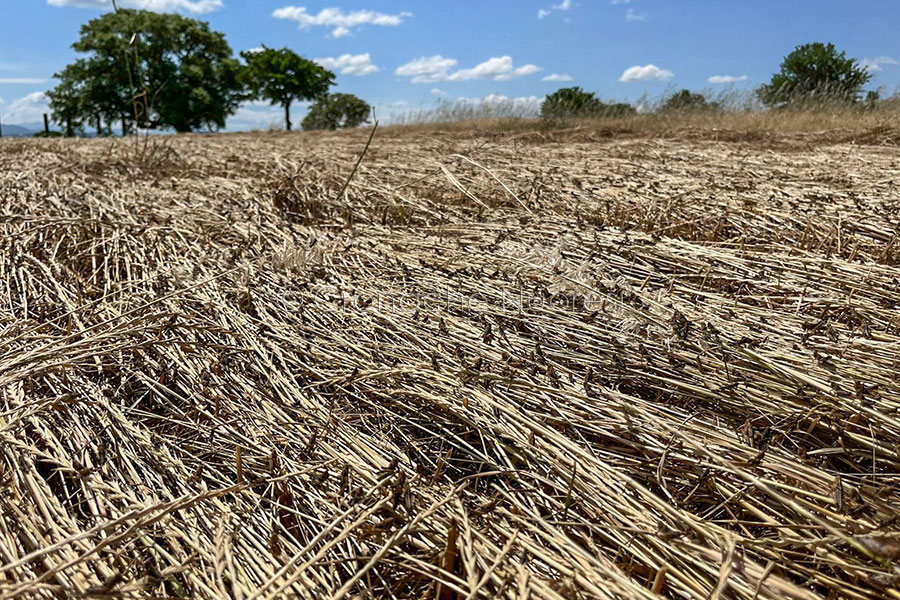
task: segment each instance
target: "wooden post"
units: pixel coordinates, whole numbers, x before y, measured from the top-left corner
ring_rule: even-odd
[[[49,134],[49,120],[48,116],[45,112],[43,115],[44,125],[44,130],[45,134]]]

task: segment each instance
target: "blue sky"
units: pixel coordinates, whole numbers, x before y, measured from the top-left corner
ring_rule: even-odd
[[[224,32],[235,52],[260,46],[289,47],[309,58],[318,59],[338,73],[336,91],[357,94],[378,107],[383,115],[432,106],[439,99],[505,97],[532,103],[561,86],[578,85],[609,99],[633,101],[645,94],[655,96],[676,88],[717,91],[729,86],[752,88],[767,80],[793,46],[810,41],[829,41],[869,65],[875,77],[869,87],[895,92],[900,86],[900,0],[462,0],[442,2],[414,0],[119,0],[119,5],[173,11],[209,21],[213,28]],[[0,0],[0,112],[4,123],[33,123],[46,108],[41,93],[54,85],[52,75],[76,57],[70,46],[77,37],[80,25],[110,7],[108,0]],[[279,123],[280,110],[250,104],[229,121],[229,129],[243,129]]]

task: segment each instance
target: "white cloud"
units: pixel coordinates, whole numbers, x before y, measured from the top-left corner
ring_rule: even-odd
[[[429,57],[422,57],[402,65],[395,70],[395,74],[401,76],[411,77],[413,83],[424,83],[441,81],[445,80],[450,69],[458,63],[457,59],[445,58],[439,55]]]
[[[713,84],[727,84],[739,82],[749,80],[747,75],[736,76],[726,75],[714,75],[707,79],[708,83]]]
[[[414,16],[409,12],[402,12],[394,15],[367,10],[361,10],[345,13],[339,8],[326,8],[321,10],[316,14],[309,13],[305,7],[288,6],[274,10],[272,16],[278,19],[285,19],[297,21],[301,30],[305,30],[315,26],[333,27],[331,35],[336,39],[351,34],[353,29],[364,25],[397,26],[403,24],[405,19]]]
[[[444,91],[438,88],[432,88],[430,91],[431,94],[439,98],[446,98],[450,96]],[[0,99],[0,103],[2,103],[2,99]]]
[[[619,80],[621,82],[644,81],[649,81],[653,80],[664,81],[672,79],[675,75],[670,71],[661,69],[651,63],[645,66],[634,66],[625,70]]]
[[[381,70],[377,66],[373,64],[369,53],[356,55],[344,54],[336,58],[330,57],[317,58],[313,61],[328,69],[338,71],[344,75],[349,75],[364,76]]]
[[[889,56],[882,56],[870,59],[864,59],[860,61],[860,65],[871,73],[883,71],[883,65],[896,65],[900,64],[900,61]]]
[[[521,67],[514,68],[510,71],[501,72],[495,75],[494,79],[498,81],[505,81],[517,77],[530,75],[538,72],[542,70],[541,68],[533,64],[528,64]],[[496,63],[494,69],[506,69],[506,63]],[[483,63],[474,69],[477,69],[481,66],[487,63]],[[502,57],[505,59],[510,57]]]
[[[2,121],[8,124],[18,124],[38,122],[42,120],[42,114],[50,112],[47,98],[43,92],[34,92],[16,100],[9,104],[8,108],[3,112]]]
[[[562,0],[560,3],[552,5],[547,9],[539,9],[538,14],[538,19],[542,19],[550,15],[554,11],[567,11],[571,8],[572,4],[572,0]]]
[[[610,4],[613,5],[617,5],[628,4],[632,2],[632,0],[610,0]]]
[[[558,74],[554,73],[544,77],[541,81],[556,82],[565,82],[572,81],[573,77],[567,74]]]
[[[0,84],[39,84],[44,82],[44,79],[34,78],[0,78]]]
[[[198,14],[212,12],[223,7],[223,0],[118,0],[118,5],[123,8],[132,8],[148,10],[159,12],[188,12]],[[108,0],[47,0],[49,5],[58,7],[69,6],[84,8],[111,9],[113,4]]]
[[[625,20],[628,22],[638,22],[646,20],[646,13],[641,12],[641,13],[636,12],[633,8],[627,8],[625,15]]]
[[[458,64],[457,60],[436,55],[431,57],[422,57],[400,66],[395,71],[395,75],[410,77],[412,83],[432,83],[440,81],[464,81],[487,78],[492,78],[497,81],[504,81],[517,77],[534,74],[542,69],[530,63],[516,68],[513,59],[509,56],[493,57],[471,68],[450,71]]]

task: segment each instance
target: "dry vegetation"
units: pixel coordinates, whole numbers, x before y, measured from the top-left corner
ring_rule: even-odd
[[[388,129],[379,133],[344,197],[336,198],[368,133],[240,135],[149,140],[3,140],[0,144],[0,564],[0,597],[469,598],[898,598],[900,547],[900,160],[895,129],[798,135],[691,130],[658,138],[599,127],[554,131]]]

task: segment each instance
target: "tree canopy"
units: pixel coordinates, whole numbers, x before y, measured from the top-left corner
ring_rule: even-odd
[[[318,99],[310,108],[302,123],[302,127],[306,130],[325,129],[333,130],[357,127],[368,121],[368,117],[371,112],[371,106],[360,98],[350,94],[337,93],[324,96]]]
[[[81,28],[80,38],[72,47],[85,56],[55,75],[61,83],[49,93],[54,120],[64,126],[68,134],[84,123],[94,124],[100,134],[108,132],[113,122],[121,120],[125,131],[136,125],[148,128],[172,128],[181,133],[202,128],[219,128],[224,126],[226,117],[234,113],[241,99],[241,87],[236,77],[240,67],[222,33],[212,31],[207,23],[173,14],[161,14],[149,11],[120,9],[92,20]]]
[[[778,106],[826,101],[853,102],[858,99],[865,84],[871,79],[872,75],[854,59],[846,57],[845,52],[838,52],[832,43],[825,44],[817,42],[798,46],[784,58],[779,71],[773,75],[769,83],[761,86],[757,91],[757,95],[764,104],[771,106]]]
[[[271,105],[281,105],[285,111],[285,127],[289,132],[292,128],[290,108],[294,101],[315,100],[326,95],[335,78],[335,74],[321,66],[297,54],[288,48],[274,49],[264,47],[260,50],[241,52],[247,66],[241,72],[241,80],[249,90],[251,97],[270,101]]]
[[[622,103],[608,104],[603,102],[592,92],[587,92],[577,87],[562,88],[546,96],[541,106],[541,115],[546,118],[583,117],[587,118],[628,116],[637,112],[631,105]]]

